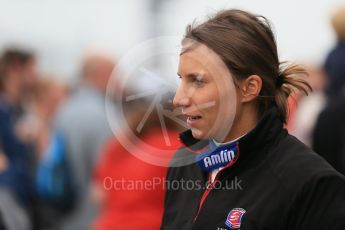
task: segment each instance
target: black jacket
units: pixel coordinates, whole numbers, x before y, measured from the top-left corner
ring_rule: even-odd
[[[226,167],[219,172],[215,181],[216,188],[207,185],[208,175],[195,163],[186,166],[170,167],[167,174],[167,190],[165,200],[165,209],[161,229],[166,230],[204,229],[211,230],[231,229],[252,230],[256,229],[275,230],[307,230],[314,229],[345,230],[345,178],[333,169],[330,165],[295,138],[287,133],[277,115],[277,111],[274,107],[264,116],[255,129],[239,140],[239,159],[230,167]],[[182,163],[179,159],[194,158],[196,153],[191,152],[205,147],[205,141],[199,142],[191,137],[191,132],[187,131],[181,135],[181,140],[186,146],[181,148],[176,154],[172,162],[174,166]]]

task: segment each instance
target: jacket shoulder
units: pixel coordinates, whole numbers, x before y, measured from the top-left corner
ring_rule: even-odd
[[[283,138],[273,150],[269,157],[269,167],[274,177],[276,177],[282,185],[289,191],[295,191],[303,188],[304,185],[313,182],[329,177],[338,177],[345,185],[345,177],[339,173],[320,156],[313,151],[308,147],[293,136],[289,135]]]

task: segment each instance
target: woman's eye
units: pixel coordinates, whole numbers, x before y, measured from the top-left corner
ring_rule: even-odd
[[[200,85],[201,85],[205,83],[202,79],[196,78],[195,79],[194,77],[193,82],[199,86]]]

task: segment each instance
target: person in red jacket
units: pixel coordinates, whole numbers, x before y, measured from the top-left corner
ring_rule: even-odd
[[[100,213],[94,224],[93,229],[98,230],[145,229],[150,230],[159,228],[163,210],[165,183],[165,179],[167,168],[162,166],[152,165],[137,158],[136,156],[141,153],[135,150],[130,152],[122,145],[118,139],[114,138],[109,141],[101,155],[102,157],[95,170],[96,193],[101,205]],[[170,158],[179,145],[178,137],[178,133],[172,126],[166,118],[167,130],[170,140],[170,146],[166,145],[163,133],[158,118],[152,114],[145,123],[144,127],[138,135],[139,140],[131,140],[139,151],[147,145],[163,150],[150,153],[151,154],[157,156],[166,150],[171,150],[170,156],[164,156]],[[141,103],[135,103],[135,106],[129,106],[130,108],[125,111],[128,124],[134,131],[141,119],[147,107]]]

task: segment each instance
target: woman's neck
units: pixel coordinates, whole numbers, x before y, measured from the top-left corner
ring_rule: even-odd
[[[229,133],[226,138],[222,141],[219,141],[225,143],[226,143],[241,137],[248,133],[253,129],[255,128],[258,122],[258,118],[256,109],[255,107],[248,104],[249,105],[245,105],[239,110],[238,111],[234,120],[233,125]]]

